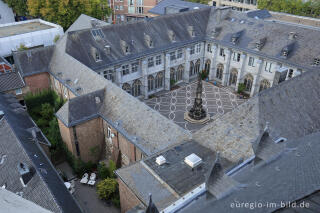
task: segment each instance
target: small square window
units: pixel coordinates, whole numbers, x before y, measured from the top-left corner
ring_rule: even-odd
[[[21,95],[22,93],[22,89],[20,88],[18,89],[16,89],[15,92],[16,95]]]
[[[161,55],[157,55],[159,56],[156,56],[156,65],[160,65],[161,63]]]
[[[150,58],[148,58],[148,67],[153,67],[154,65],[154,58],[152,57]]]

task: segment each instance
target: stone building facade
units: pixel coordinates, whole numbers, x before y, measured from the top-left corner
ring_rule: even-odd
[[[214,0],[209,3],[209,4],[213,6],[231,6],[232,8],[233,9],[239,11],[245,11],[258,9],[257,8],[258,1],[256,0]]]

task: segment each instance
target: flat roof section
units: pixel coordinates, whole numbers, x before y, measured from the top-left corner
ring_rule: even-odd
[[[0,38],[6,37],[23,34],[38,31],[45,30],[53,28],[52,26],[44,24],[38,21],[34,22],[31,22],[20,24],[11,25],[7,26],[0,27]]]

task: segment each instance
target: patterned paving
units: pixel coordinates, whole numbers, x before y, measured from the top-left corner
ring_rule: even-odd
[[[174,90],[154,98],[145,101],[145,103],[165,116],[172,120],[179,125],[184,128],[192,132],[196,131],[202,127],[207,124],[192,124],[184,120],[184,113],[190,110],[193,105],[197,83],[198,82],[193,82],[184,87]],[[244,99],[240,99],[230,91],[225,88],[220,88],[211,84],[207,82],[203,82],[203,94],[202,96],[204,109],[210,114],[212,120],[230,111],[245,101]]]

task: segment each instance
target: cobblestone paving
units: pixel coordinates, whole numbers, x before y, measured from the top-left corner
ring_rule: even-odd
[[[175,122],[182,127],[192,132],[196,131],[202,127],[207,124],[192,124],[184,120],[184,113],[190,110],[193,105],[194,101],[197,82],[193,82],[184,87],[174,90],[154,98],[144,101],[149,106]],[[209,113],[211,117],[211,121],[224,114],[230,111],[245,101],[244,99],[240,99],[234,94],[226,88],[220,88],[212,84],[207,82],[203,82],[203,92],[202,96],[203,104],[204,109]]]

